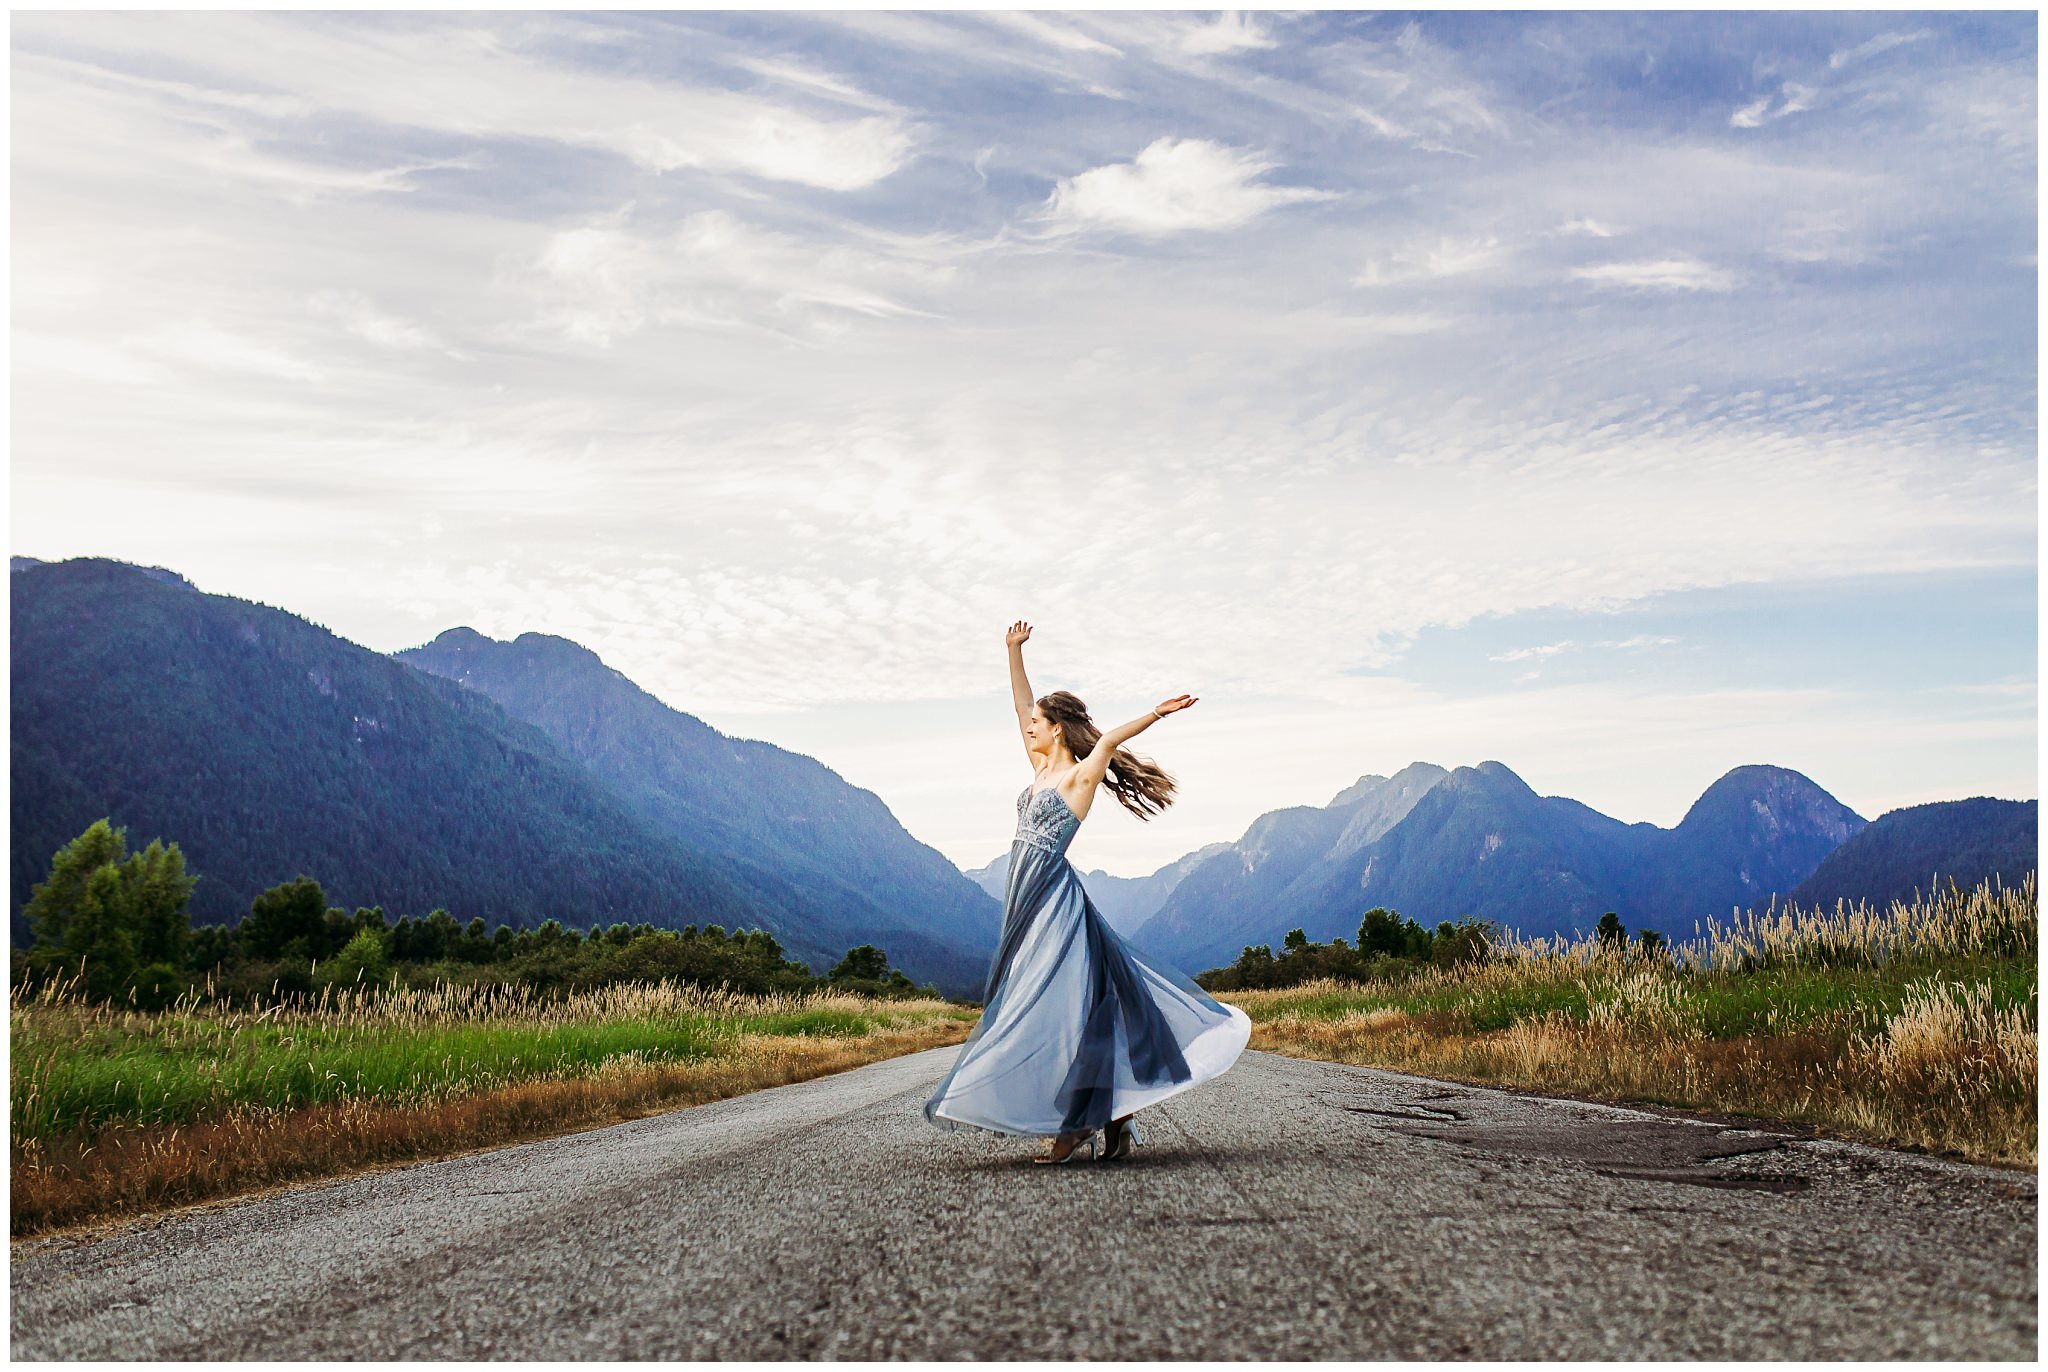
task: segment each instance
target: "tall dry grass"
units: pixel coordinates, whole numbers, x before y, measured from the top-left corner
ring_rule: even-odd
[[[1947,1153],[1977,1161],[2033,1166],[2037,1159],[2037,914],[2032,874],[2016,888],[1996,882],[1881,908],[1844,904],[1829,912],[1776,908],[1753,919],[1709,922],[1702,936],[1659,957],[1601,944],[1596,938],[1507,940],[1488,963],[1429,967],[1381,983],[1323,982],[1223,995],[1254,1018],[1253,1046],[1284,1053],[1460,1079],[1811,1122],[1850,1137]]]
[[[84,1003],[72,983],[12,999],[12,1227],[16,1236],[373,1166],[510,1143],[793,1082],[965,1039],[975,1013],[939,1000],[889,1001],[837,993],[746,995],[665,982],[614,986],[557,998],[503,986],[328,990],[307,1004],[254,1010],[217,1007],[194,995],[157,1014]]]

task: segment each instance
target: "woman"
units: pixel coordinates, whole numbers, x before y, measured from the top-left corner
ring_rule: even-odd
[[[1031,626],[1019,620],[1006,634],[1014,699],[1035,782],[1020,795],[999,944],[984,992],[984,1013],[924,1111],[934,1126],[1053,1138],[1051,1151],[1034,1162],[1065,1163],[1087,1141],[1092,1160],[1099,1130],[1107,1158],[1125,1157],[1140,1139],[1132,1114],[1220,1074],[1234,1062],[1248,1041],[1251,1023],[1243,1011],[1217,1002],[1184,974],[1146,961],[1122,941],[1087,895],[1065,853],[1105,779],[1117,800],[1143,820],[1169,803],[1175,784],[1166,771],[1120,747],[1151,724],[1196,703],[1191,695],[1176,696],[1131,723],[1100,733],[1080,700],[1064,690],[1034,701],[1021,656]]]

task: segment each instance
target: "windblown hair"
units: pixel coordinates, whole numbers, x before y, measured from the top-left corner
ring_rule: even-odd
[[[1119,746],[1112,755],[1102,784],[1129,810],[1140,819],[1148,819],[1171,804],[1177,785],[1174,778],[1158,765]],[[1103,734],[1090,717],[1084,703],[1071,692],[1060,690],[1039,698],[1036,703],[1048,720],[1059,726],[1067,746],[1078,759],[1090,755]]]

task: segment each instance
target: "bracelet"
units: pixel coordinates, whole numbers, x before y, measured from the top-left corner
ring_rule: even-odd
[[[1151,712],[1154,716],[1156,718],[1163,720],[1164,716],[1159,714],[1158,710],[1155,707]]]

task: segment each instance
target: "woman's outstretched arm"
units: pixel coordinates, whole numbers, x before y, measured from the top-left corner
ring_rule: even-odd
[[[1183,694],[1164,701],[1153,711],[1103,733],[1087,758],[1082,759],[1076,774],[1088,784],[1098,783],[1104,777],[1112,756],[1121,745],[1167,715],[1191,706],[1199,697]]]

